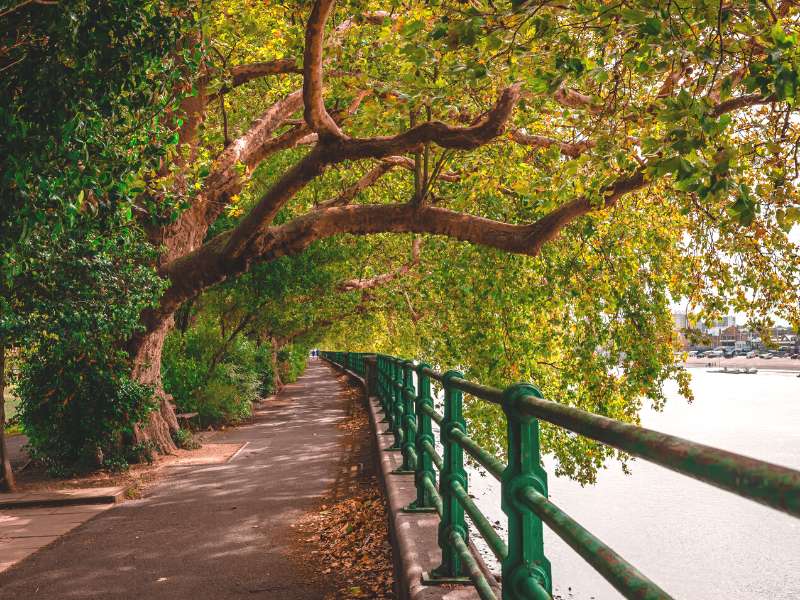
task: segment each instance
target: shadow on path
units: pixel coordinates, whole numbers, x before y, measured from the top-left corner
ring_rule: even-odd
[[[250,442],[243,452],[228,464],[177,468],[142,500],[127,502],[98,516],[0,576],[0,599],[45,598],[181,599],[278,598],[282,600],[322,598],[329,589],[310,561],[297,561],[291,524],[307,511],[315,509],[320,498],[342,479],[344,432],[336,426],[346,415],[347,397],[331,370],[320,361],[313,361],[297,383],[286,386],[275,400],[259,408],[253,423],[216,437],[215,442]]]

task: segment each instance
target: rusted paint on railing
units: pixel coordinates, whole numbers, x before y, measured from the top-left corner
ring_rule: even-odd
[[[639,600],[668,600],[673,598],[614,551],[541,494],[533,488],[525,488],[521,497],[539,517],[561,538],[566,542],[599,573],[627,598]]]
[[[800,518],[800,472],[784,467],[708,446],[649,429],[621,422],[575,408],[531,396],[527,396],[520,401],[520,410],[528,414],[667,468]]]

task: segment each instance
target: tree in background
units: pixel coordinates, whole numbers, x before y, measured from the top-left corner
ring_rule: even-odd
[[[186,304],[176,316],[176,327],[168,336],[165,345],[163,368],[164,390],[172,396],[179,412],[198,412],[201,425],[235,422],[250,414],[251,402],[279,390],[284,384],[294,382],[304,368],[310,348],[321,340],[329,326],[342,319],[361,318],[372,308],[375,290],[411,273],[421,258],[419,239],[413,243],[410,260],[398,269],[370,277],[352,278],[353,265],[364,253],[365,240],[353,238],[349,244],[331,240],[321,241],[302,254],[255,266],[250,272],[205,292],[192,302]]]

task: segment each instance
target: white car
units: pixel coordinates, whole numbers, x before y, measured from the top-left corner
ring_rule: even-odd
[[[750,359],[755,358],[759,355],[758,354],[756,351],[751,351],[746,354],[746,358]]]
[[[764,359],[771,359],[773,358],[773,354],[768,352],[760,354],[759,353],[759,358]]]

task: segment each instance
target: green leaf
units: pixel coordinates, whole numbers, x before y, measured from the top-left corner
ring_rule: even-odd
[[[425,24],[423,20],[415,20],[407,23],[402,27],[401,31],[402,35],[406,37],[410,37],[414,35],[423,29]]]

